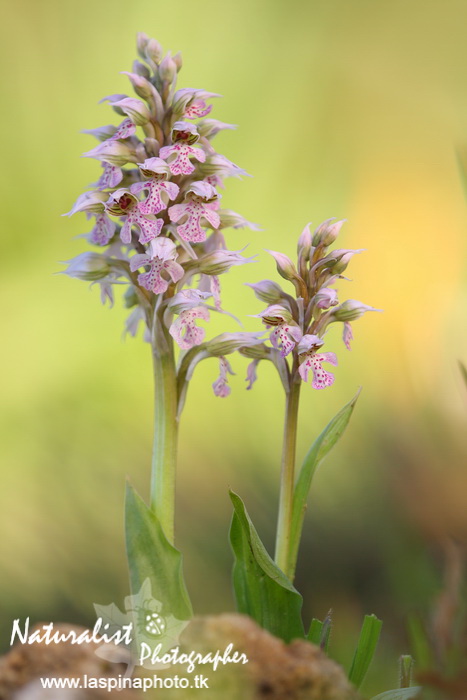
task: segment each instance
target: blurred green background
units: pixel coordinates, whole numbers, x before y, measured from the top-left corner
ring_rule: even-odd
[[[323,392],[303,391],[298,458],[331,417],[363,385],[363,391],[348,434],[317,475],[309,507],[297,583],[304,593],[307,615],[323,616],[332,606],[335,618],[334,644],[338,659],[348,662],[363,612],[374,612],[385,619],[384,637],[368,690],[381,690],[381,679],[397,680],[396,657],[407,650],[404,628],[406,612],[429,605],[441,586],[439,543],[447,533],[466,537],[466,398],[456,360],[467,357],[465,248],[466,214],[455,149],[466,140],[467,92],[465,85],[467,7],[463,0],[311,0],[159,1],[21,0],[3,3],[0,48],[2,59],[2,167],[1,342],[0,645],[7,648],[12,618],[28,615],[35,620],[93,621],[92,603],[117,602],[127,592],[121,512],[126,477],[147,494],[152,428],[152,381],[148,347],[140,339],[121,341],[125,311],[100,307],[97,289],[56,274],[59,263],[83,251],[83,241],[72,237],[88,230],[84,216],[61,218],[87,184],[97,179],[97,163],[79,157],[95,143],[80,131],[119,119],[98,99],[113,92],[131,92],[122,70],[131,70],[137,31],[145,31],[185,59],[178,86],[204,88],[225,96],[216,102],[213,117],[240,125],[238,130],[217,136],[216,147],[255,177],[228,183],[222,204],[261,224],[262,232],[228,231],[229,247],[260,255],[258,263],[233,270],[224,280],[225,307],[243,319],[247,330],[257,330],[261,305],[243,283],[275,276],[275,267],[264,247],[292,254],[303,225],[333,216],[347,219],[339,246],[367,250],[353,260],[342,293],[385,310],[383,314],[368,315],[356,324],[353,352],[347,353],[336,331],[328,347],[340,354],[335,386]],[[224,401],[213,396],[209,386],[217,375],[216,362],[201,364],[191,385],[182,424],[178,503],[178,544],[185,554],[188,583],[198,614],[231,610],[228,485],[242,494],[264,540],[272,545],[277,497],[283,397],[273,369],[261,366],[253,392],[244,392],[245,360],[235,358],[232,396]],[[212,321],[210,333],[236,329],[230,319]]]

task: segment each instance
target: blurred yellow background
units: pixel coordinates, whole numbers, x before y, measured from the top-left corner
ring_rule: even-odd
[[[260,255],[258,263],[235,269],[223,280],[225,307],[243,319],[247,330],[258,330],[261,305],[244,283],[275,276],[275,267],[264,247],[295,255],[296,240],[305,223],[330,217],[347,218],[339,246],[366,249],[348,268],[353,281],[341,284],[342,294],[385,310],[355,323],[353,352],[347,353],[337,331],[326,346],[340,355],[334,388],[321,392],[303,390],[298,456],[360,385],[364,388],[348,434],[315,478],[297,583],[304,593],[307,615],[336,611],[336,646],[356,630],[362,612],[375,612],[387,622],[378,664],[396,677],[396,657],[407,650],[403,632],[405,612],[430,601],[441,584],[435,542],[448,527],[465,531],[465,393],[456,360],[467,357],[465,249],[466,213],[455,150],[466,142],[466,2],[433,0],[234,0],[218,1],[102,0],[22,0],[3,4],[0,47],[2,58],[2,166],[1,342],[0,634],[5,647],[12,618],[28,614],[35,619],[92,620],[92,602],[117,602],[126,591],[122,512],[125,476],[147,495],[152,429],[152,379],[148,347],[140,339],[121,341],[125,313],[118,302],[112,312],[100,305],[97,289],[55,273],[86,245],[77,235],[88,230],[84,215],[61,219],[83,189],[99,175],[97,163],[79,157],[95,143],[79,130],[116,122],[117,116],[98,99],[113,92],[132,92],[123,70],[132,70],[136,31],[144,31],[184,58],[178,87],[198,87],[225,95],[215,102],[213,116],[240,126],[217,137],[216,148],[255,177],[228,182],[222,204],[261,224],[262,232],[228,231],[229,247]],[[283,397],[273,369],[261,366],[253,392],[244,392],[245,359],[234,358],[233,394],[225,401],[212,396],[210,385],[218,373],[214,360],[198,367],[183,418],[179,475],[178,544],[185,554],[188,582],[198,613],[231,610],[228,485],[242,494],[265,541],[272,544],[277,494]],[[430,474],[445,503],[444,510],[423,513],[418,484]],[[210,325],[211,334],[236,328],[231,320],[217,317]]]

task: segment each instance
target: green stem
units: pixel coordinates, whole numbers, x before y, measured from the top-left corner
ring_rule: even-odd
[[[172,338],[159,327],[153,335],[153,357],[155,392],[155,415],[151,481],[151,507],[155,513],[170,543],[174,545],[175,485],[178,429],[177,412],[177,391],[176,370]]]
[[[286,406],[284,430],[282,459],[280,484],[279,508],[277,529],[275,562],[289,578],[293,578],[293,571],[290,570],[289,557],[295,475],[295,463],[297,428],[299,401],[301,383],[292,380],[289,391],[286,396]]]

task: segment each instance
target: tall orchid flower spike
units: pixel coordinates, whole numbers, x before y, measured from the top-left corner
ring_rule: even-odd
[[[190,158],[194,158],[200,162],[204,162],[206,158],[205,152],[202,149],[191,146],[199,139],[199,135],[196,126],[187,122],[178,121],[173,125],[172,133],[173,145],[164,147],[160,149],[160,157],[164,159],[168,160],[170,170],[173,175],[189,175],[194,172],[195,166],[191,163]]]
[[[168,289],[169,283],[169,278],[174,283],[178,282],[184,275],[184,268],[176,262],[177,253],[175,244],[169,238],[158,238],[150,242],[149,254],[137,254],[130,259],[130,269],[133,272],[144,266],[150,266],[149,272],[140,273],[138,277],[138,283],[147,290],[156,294],[164,293]],[[163,276],[165,272],[168,279]]]
[[[160,234],[164,223],[162,219],[149,219],[140,212],[138,198],[127,189],[121,188],[110,194],[106,206],[106,211],[112,215],[125,217],[124,223],[120,232],[120,236],[123,243],[127,244],[131,243],[131,232],[133,226],[139,228],[139,242],[143,244],[148,243]]]
[[[221,185],[225,176],[241,174],[241,169],[216,151],[213,144],[216,134],[231,126],[213,119],[203,120],[211,110],[209,101],[218,95],[203,90],[184,88],[177,90],[177,82],[182,65],[180,54],[165,53],[158,41],[139,33],[137,43],[139,59],[126,74],[136,95],[112,94],[103,99],[120,118],[118,126],[109,125],[88,131],[99,143],[84,156],[95,159],[103,169],[97,184],[79,198],[70,213],[82,212],[96,222],[86,241],[99,246],[99,252],[82,253],[70,261],[66,275],[98,285],[102,301],[113,304],[116,285],[122,286],[124,304],[129,314],[126,324],[127,333],[135,336],[140,326],[144,326],[144,340],[151,344],[155,389],[155,427],[149,507],[134,499],[127,506],[127,525],[128,559],[133,583],[140,576],[139,560],[141,544],[131,531],[131,524],[142,517],[157,525],[156,537],[161,548],[171,547],[167,560],[174,561],[175,481],[179,419],[193,369],[201,359],[225,357],[243,347],[260,342],[253,334],[222,334],[222,341],[211,343],[202,322],[209,320],[210,311],[221,311],[225,320],[229,312],[220,308],[220,277],[234,266],[248,262],[238,251],[230,251],[220,227],[226,230],[247,221],[238,215],[219,216],[217,190],[205,178],[212,174]],[[216,389],[219,395],[228,395],[227,378],[230,366],[225,359]],[[179,591],[185,618],[190,618],[191,610],[184,591]],[[154,597],[170,607],[165,590],[153,590]],[[199,290],[200,279],[209,281],[208,291]],[[209,158],[208,173],[200,170]],[[150,562],[154,552],[144,552]],[[162,572],[168,580],[173,572]],[[164,557],[156,566],[164,566]],[[212,306],[207,303],[214,296]]]
[[[216,230],[220,223],[220,217],[216,210],[219,205],[217,200],[219,196],[213,186],[204,181],[198,181],[191,184],[186,193],[185,198],[185,203],[172,205],[168,211],[171,222],[181,222],[177,227],[177,233],[183,240],[195,243],[205,241],[207,236],[206,231],[202,229],[202,225],[207,225]]]
[[[219,356],[219,366],[220,372],[219,376],[212,386],[213,386],[214,393],[216,396],[224,398],[230,395],[231,389],[228,385],[228,374],[234,375],[235,374],[232,369],[229,362],[224,356]]]
[[[135,195],[147,189],[148,194],[145,200],[139,204],[139,210],[145,215],[155,215],[167,208],[169,200],[173,200],[178,196],[179,190],[178,184],[166,181],[170,175],[170,169],[167,163],[160,158],[156,157],[145,159],[144,163],[139,163],[140,170],[143,176],[148,179],[144,181],[135,183],[130,187],[130,191]]]

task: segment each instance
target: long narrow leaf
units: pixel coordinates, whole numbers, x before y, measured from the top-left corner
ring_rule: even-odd
[[[308,496],[313,477],[319,464],[326,456],[342,435],[349,421],[360,392],[360,389],[350,402],[334,417],[315,441],[306,456],[300,471],[294,492],[290,547],[289,568],[294,573]]]
[[[230,539],[235,558],[233,577],[234,589],[239,612],[247,614],[257,621],[263,628],[287,642],[295,638],[304,638],[304,632],[301,618],[302,598],[285,575],[276,565],[267,552],[258,535],[240,497],[231,491],[230,496],[234,507],[234,511],[230,533]]]
[[[371,700],[410,700],[414,698],[417,698],[422,689],[422,686],[413,686],[415,687],[407,688],[390,690],[374,696]]]
[[[318,619],[314,618],[313,617],[307,637],[308,641],[318,646],[321,644],[322,635],[323,627],[323,622]]]
[[[374,615],[367,615],[364,619],[357,647],[349,673],[349,680],[359,689],[372,662],[378,642],[382,626],[382,622]]]
[[[125,528],[127,555],[130,573],[130,582],[133,595],[138,593],[148,578],[151,585],[152,596],[163,605],[163,613],[171,615],[180,620],[189,620],[192,615],[192,609],[183,578],[182,569],[182,556],[178,550],[169,543],[155,514],[144,502],[129,484],[127,486],[125,508]]]

